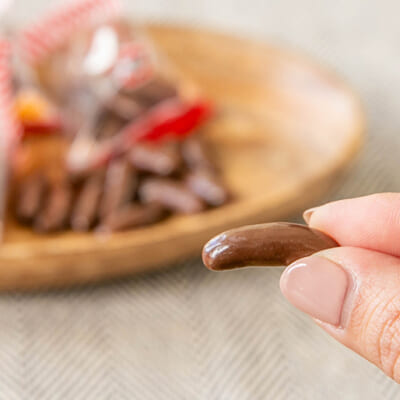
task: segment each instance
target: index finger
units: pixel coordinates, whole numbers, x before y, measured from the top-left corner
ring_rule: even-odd
[[[345,246],[360,247],[377,251],[389,254],[396,256],[400,256],[400,194],[396,193],[381,193],[362,197],[332,202],[306,211],[303,216],[310,227],[318,229],[328,234],[336,240],[340,245]]]

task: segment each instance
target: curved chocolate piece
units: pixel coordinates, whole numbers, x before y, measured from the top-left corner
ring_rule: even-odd
[[[30,223],[35,217],[38,212],[39,212],[45,190],[45,182],[43,176],[40,174],[33,174],[27,176],[24,180],[20,182],[20,186],[17,194],[16,203],[17,201],[16,213],[19,220],[24,223]]]
[[[96,124],[95,128],[96,137],[100,140],[108,139],[114,136],[121,130],[124,125],[124,120],[115,115],[110,112],[106,112],[103,111]]]
[[[121,231],[158,222],[164,215],[165,211],[158,203],[152,203],[147,205],[131,204],[124,206],[107,216],[98,229],[99,232],[112,232]]]
[[[125,120],[129,121],[139,116],[144,110],[143,106],[142,106],[133,98],[128,96],[121,93],[117,93],[111,100],[106,103],[105,107],[112,111],[117,115]]]
[[[220,271],[249,266],[276,266],[289,265],[294,261],[325,249],[339,246],[335,240],[318,230],[310,228],[304,225],[279,222],[247,226],[225,232],[213,238],[204,246],[202,255],[205,266],[210,269]]]
[[[138,170],[153,173],[157,175],[167,176],[178,170],[181,164],[181,158],[177,144],[176,142],[154,143],[146,143],[136,143],[130,151],[129,154],[129,159],[133,166]]]
[[[88,231],[92,226],[97,216],[99,202],[103,191],[104,177],[104,171],[99,171],[88,177],[84,183],[76,199],[72,212],[70,224],[73,230],[78,231]]]
[[[199,134],[189,135],[189,137],[183,141],[181,149],[183,158],[186,163],[190,169],[205,169],[214,172],[216,168],[209,154],[209,151],[203,140],[199,136]]]
[[[122,93],[130,96],[133,98],[141,105],[145,107],[150,107],[163,100],[173,97],[177,95],[177,91],[175,87],[168,82],[162,78],[156,78],[139,88],[135,88],[133,91],[129,91],[129,89],[123,89]]]
[[[168,210],[179,213],[186,214],[192,214],[204,210],[205,206],[201,199],[193,193],[182,183],[176,180],[161,178],[148,178],[143,182],[139,188],[139,196],[143,203],[158,203]]]
[[[34,226],[36,231],[45,233],[57,231],[66,227],[69,215],[72,199],[72,189],[68,182],[62,182],[50,186],[48,194],[42,209],[38,216],[36,217]]]
[[[220,181],[217,176],[209,171],[199,169],[188,173],[185,178],[185,182],[188,187],[192,191],[198,196],[203,199],[206,203],[212,206],[220,206],[224,204],[228,201],[229,195],[227,190],[224,186]]]
[[[136,172],[132,167],[126,158],[120,158],[111,162],[107,169],[106,174],[103,195],[100,204],[99,214],[101,219],[102,219],[123,205],[130,202],[136,190],[137,184],[137,179]]]

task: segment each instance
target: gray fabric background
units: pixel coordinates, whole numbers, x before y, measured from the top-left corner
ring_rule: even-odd
[[[299,399],[315,400],[330,399],[400,399],[400,388],[374,367],[332,340],[286,302],[278,291],[279,270],[251,270],[222,274],[209,273],[196,260],[167,271],[89,288],[29,295],[0,295],[0,400],[29,399],[144,399],[198,399],[202,400]],[[367,146],[358,164],[331,198],[341,198],[381,191],[398,191],[400,187],[399,159],[400,145],[400,70],[399,23],[400,3],[395,0],[278,0],[185,0],[146,0],[127,4],[133,16],[169,19],[211,26],[273,41],[301,49],[338,70],[362,96],[367,110],[370,129]],[[50,1],[20,1],[20,15],[29,15],[39,6]]]

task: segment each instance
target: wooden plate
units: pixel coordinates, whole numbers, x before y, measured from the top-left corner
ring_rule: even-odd
[[[75,284],[162,267],[189,256],[198,255],[203,244],[213,235],[225,229],[243,224],[282,219],[290,213],[303,209],[329,189],[339,174],[353,159],[359,149],[364,129],[363,115],[358,99],[337,77],[299,56],[265,44],[256,43],[206,31],[181,27],[149,26],[147,30],[157,44],[183,72],[195,80],[220,108],[220,114],[207,128],[207,136],[217,155],[222,172],[236,199],[229,205],[193,216],[174,217],[156,225],[115,235],[104,241],[91,234],[64,233],[50,236],[41,236],[16,226],[8,226],[5,241],[0,250],[0,289],[29,288]]]

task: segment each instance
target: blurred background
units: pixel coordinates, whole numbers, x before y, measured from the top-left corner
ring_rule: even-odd
[[[232,400],[263,399],[398,399],[398,387],[373,366],[336,343],[284,300],[278,289],[280,270],[248,270],[225,274],[209,273],[198,260],[192,260],[169,270],[86,288],[31,294],[1,294],[0,299],[0,399],[222,399]],[[264,40],[307,53],[315,59],[337,71],[359,94],[365,106],[368,122],[368,138],[360,158],[342,183],[325,201],[382,191],[400,191],[399,161],[400,143],[400,82],[399,75],[400,53],[397,40],[400,35],[399,2],[392,0],[339,0],[335,2],[308,0],[205,0],[194,2],[179,0],[147,0],[143,2],[126,1],[125,5],[133,18],[211,27],[237,35]],[[18,7],[17,19],[28,18],[51,1],[31,0]]]

